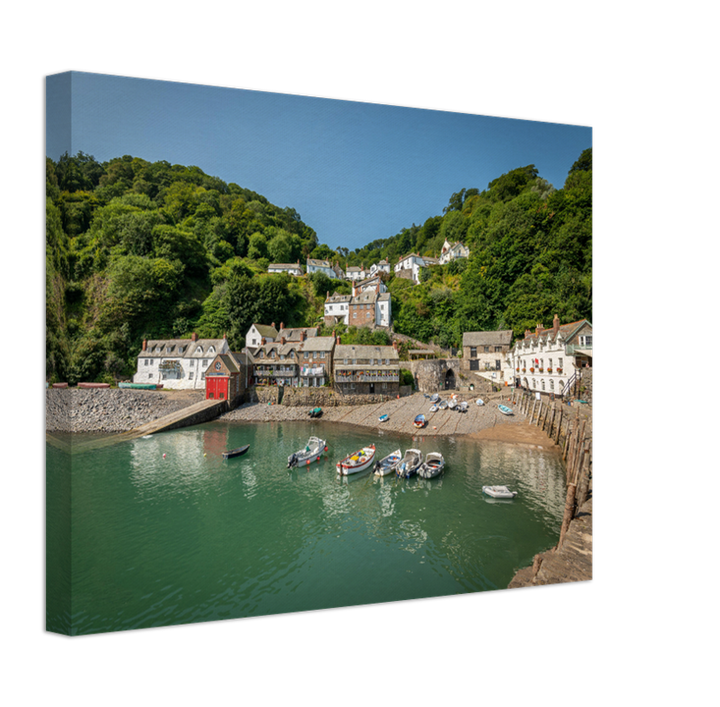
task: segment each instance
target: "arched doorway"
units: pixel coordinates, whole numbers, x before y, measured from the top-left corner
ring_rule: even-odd
[[[445,376],[445,390],[452,389],[456,387],[455,375],[452,369],[448,369]]]

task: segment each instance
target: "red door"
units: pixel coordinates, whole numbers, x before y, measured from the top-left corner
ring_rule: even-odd
[[[227,392],[228,378],[219,376],[206,376],[206,399],[218,399],[222,400],[227,399]]]

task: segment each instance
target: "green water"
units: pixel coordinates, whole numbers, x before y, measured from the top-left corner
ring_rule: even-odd
[[[305,423],[211,423],[69,455],[48,444],[47,450],[47,629],[75,635],[467,593],[505,588],[517,569],[530,563],[535,554],[556,544],[566,491],[560,459],[554,452],[461,438],[413,438],[313,421]],[[435,480],[380,478],[368,472],[338,479],[334,464],[348,453],[375,441],[380,458],[399,447],[442,452],[447,461],[446,473]],[[321,462],[288,472],[286,456],[302,447],[312,433],[327,439],[329,450]],[[520,493],[511,501],[496,501],[481,494],[482,485],[504,483]],[[221,451],[250,443],[250,451],[242,457],[223,461]],[[72,437],[73,449],[86,437]]]

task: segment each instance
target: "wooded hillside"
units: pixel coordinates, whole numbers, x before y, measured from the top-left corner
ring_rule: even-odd
[[[49,380],[108,380],[133,374],[142,338],[187,337],[194,331],[201,337],[220,337],[226,332],[232,348],[239,351],[251,322],[283,322],[290,327],[320,324],[326,290],[349,291],[349,285],[316,274],[309,278],[266,274],[269,262],[304,264],[307,257],[337,259],[343,267],[388,258],[392,264],[409,252],[438,256],[443,239],[462,240],[471,249],[471,258],[424,270],[421,285],[389,277],[395,330],[425,341],[432,339],[443,346],[460,345],[463,331],[512,327],[518,334],[540,321],[547,324],[557,312],[563,322],[590,316],[592,285],[592,153],[587,149],[570,171],[563,189],[555,191],[531,165],[498,177],[482,192],[473,187],[453,194],[443,214],[352,252],[318,243],[316,232],[291,207],[279,208],[255,192],[204,174],[201,169],[125,156],[101,163],[81,152],[46,164],[46,282],[47,376]],[[361,332],[350,331],[350,338],[368,338]]]

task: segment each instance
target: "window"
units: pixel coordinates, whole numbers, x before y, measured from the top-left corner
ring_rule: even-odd
[[[490,348],[489,346],[484,346],[484,352],[489,352]]]
[[[477,348],[475,347],[470,347],[470,357],[472,358],[476,358],[477,356]]]
[[[208,363],[208,359],[203,359],[202,364],[203,367],[207,367]]]
[[[495,370],[498,370],[498,372],[501,368],[501,360],[495,360]]]
[[[193,359],[191,359],[189,364],[191,368],[195,366],[195,360]]]
[[[550,390],[553,391],[554,391],[554,379],[551,379],[550,382]]]
[[[148,378],[150,378],[148,379],[153,378],[153,374],[151,371],[149,374],[148,372]]]
[[[561,358],[559,358],[558,362],[558,366],[561,370],[563,367],[563,359]]]
[[[194,372],[190,371],[192,372],[189,372],[189,380],[193,380],[194,376]]]
[[[325,352],[320,352],[319,357],[320,359],[324,359],[325,357]]]
[[[305,351],[307,352],[304,352],[304,359],[308,359],[309,355],[309,352]]]
[[[502,346],[495,346],[494,349],[495,352],[501,352],[502,350]]]
[[[542,390],[545,391],[545,380],[543,379],[541,383]]]
[[[355,310],[353,313],[353,318],[356,318],[357,314],[357,313]]]
[[[592,345],[592,336],[586,336],[581,336],[579,337],[580,343],[581,346],[586,347],[591,347]]]

